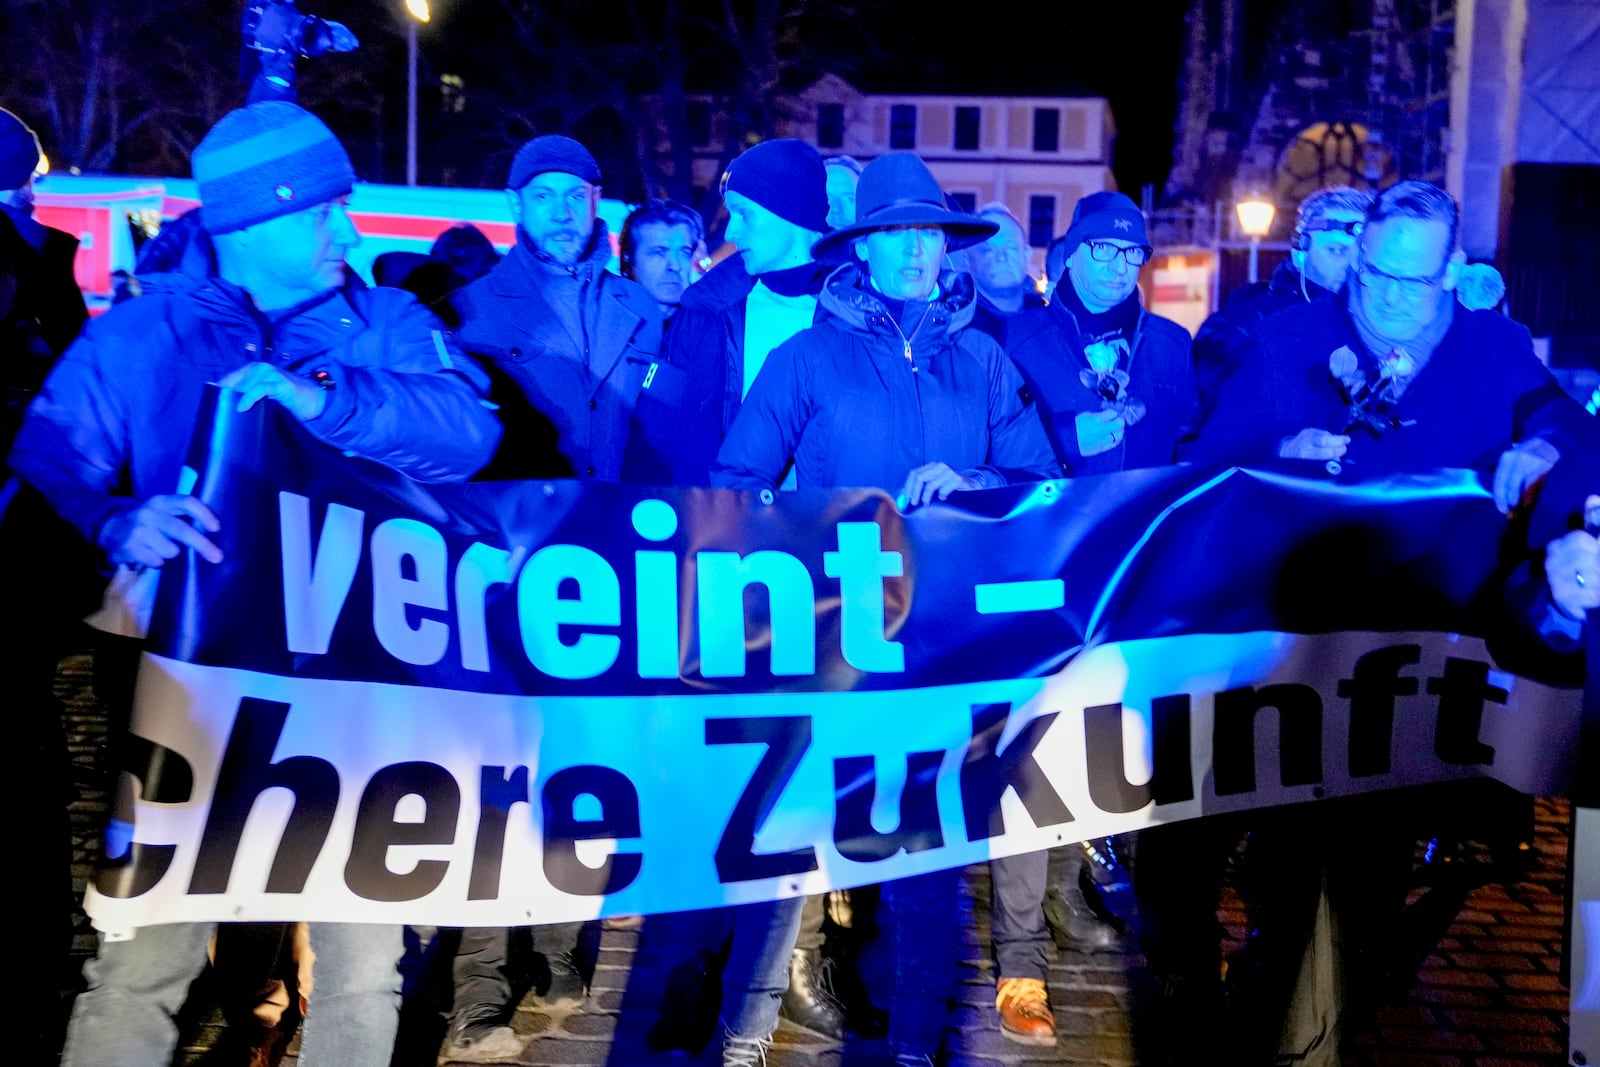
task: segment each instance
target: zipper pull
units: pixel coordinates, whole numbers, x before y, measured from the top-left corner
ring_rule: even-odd
[[[915,371],[915,365],[910,340],[904,340],[904,357]]]

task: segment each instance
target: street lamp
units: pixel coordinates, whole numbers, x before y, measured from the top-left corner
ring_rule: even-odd
[[[417,23],[430,21],[429,0],[405,0],[408,13],[408,79],[406,184],[414,187],[417,183],[417,77],[418,55]]]
[[[1241,230],[1250,238],[1248,281],[1253,284],[1258,281],[1259,240],[1269,233],[1277,210],[1271,202],[1259,196],[1252,196],[1236,204],[1236,212]]]

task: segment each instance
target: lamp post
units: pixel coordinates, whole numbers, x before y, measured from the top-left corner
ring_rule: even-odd
[[[417,77],[418,55],[417,25],[430,19],[428,0],[405,0],[409,17],[407,22],[408,62],[407,132],[406,185],[413,186],[417,185]]]
[[[1239,202],[1235,207],[1241,230],[1250,238],[1248,269],[1248,282],[1253,283],[1258,282],[1259,250],[1260,239],[1269,233],[1277,210],[1271,202],[1260,196],[1251,196]]]

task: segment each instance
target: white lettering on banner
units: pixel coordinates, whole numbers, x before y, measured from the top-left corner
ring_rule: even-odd
[[[545,545],[519,565],[526,551],[473,543],[454,565],[455,616],[463,668],[481,672],[492,670],[484,607],[488,588],[515,583],[521,644],[530,663],[543,674],[562,679],[593,678],[614,667],[623,642],[614,631],[624,624],[619,577],[609,562],[591,549],[576,545]],[[770,606],[770,665],[773,675],[807,676],[816,670],[815,592],[807,565],[788,553],[765,549],[748,554],[703,549],[695,556],[698,636],[705,678],[734,678],[746,674],[746,590],[753,585],[765,587]],[[448,615],[448,548],[442,533],[409,517],[381,522],[371,534],[372,626],[381,646],[398,661],[418,665],[439,663],[449,644],[450,622],[424,615],[413,625],[411,608]],[[287,643],[289,652],[326,654],[363,556],[364,512],[330,502],[313,550],[309,498],[280,491],[280,525]],[[842,657],[859,671],[881,673],[904,672],[904,648],[886,636],[883,579],[905,573],[901,553],[882,550],[881,529],[872,522],[839,522],[837,551],[824,552],[824,574],[839,581]],[[633,622],[640,678],[665,679],[678,677],[680,591],[677,553],[658,550],[635,551]],[[634,506],[633,528],[644,540],[661,543],[676,533],[677,515],[665,500],[645,500]],[[562,594],[568,582],[576,586],[576,596]]]
[[[133,727],[163,771],[140,781],[132,856],[88,901],[97,925],[113,931],[181,919],[375,921],[497,926],[706,907],[874,882],[1198,816],[1487,774],[1528,792],[1556,792],[1571,778],[1578,695],[1498,672],[1480,641],[1439,634],[1259,634],[1174,636],[1090,648],[1052,677],[899,691],[653,697],[526,697],[270,675],[145,657]],[[407,545],[426,555],[426,536]]]

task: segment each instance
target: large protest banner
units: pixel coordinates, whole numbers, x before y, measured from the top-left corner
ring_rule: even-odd
[[[335,920],[504,925],[692,908],[866,883],[1207,814],[1487,775],[1538,794],[1561,790],[1572,775],[1578,696],[1503,671],[1484,642],[1504,521],[1475,477],[1461,471],[1351,485],[1253,471],[1174,468],[968,494],[902,516],[882,491],[764,494],[529,483],[431,487],[330,451],[269,405],[239,415],[226,400],[207,408],[192,457],[196,492],[223,520],[221,565],[181,556],[164,569],[135,709],[138,798],[125,812],[132,841],[102,873],[87,905],[100,928],[115,932],[177,919]]]

